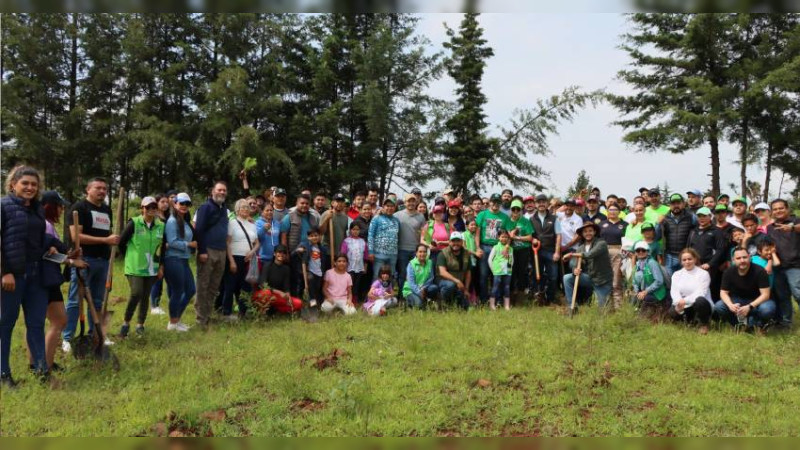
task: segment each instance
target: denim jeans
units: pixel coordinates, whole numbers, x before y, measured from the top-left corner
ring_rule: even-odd
[[[458,289],[456,283],[449,280],[441,280],[439,283],[440,294],[442,302],[452,302],[454,301],[465,310],[469,308],[469,301],[462,291]]]
[[[582,272],[580,276],[579,285],[579,290],[586,293],[588,298],[593,292],[597,300],[599,308],[603,308],[612,288],[612,283],[610,282],[603,285],[594,285],[589,275],[584,272]],[[565,293],[565,300],[568,307],[571,307],[572,303],[572,297],[575,280],[575,276],[571,273],[567,273],[563,278]],[[579,299],[582,297],[579,292]]]
[[[399,250],[397,260],[398,285],[401,291],[403,286],[406,279],[406,270],[409,263],[415,256],[415,251],[409,250]],[[434,263],[435,266],[435,260]]]
[[[505,298],[509,298],[510,296],[511,275],[495,275],[493,281],[493,286],[491,296],[491,298],[498,299]]]
[[[85,257],[84,260],[90,266],[82,271],[85,287],[90,293],[96,309],[98,313],[101,311],[108,271],[109,263],[108,259],[89,257]],[[62,334],[63,341],[70,341],[75,332],[79,317],[78,279],[76,268],[72,268],[70,284],[68,292],[68,298],[66,306],[67,319],[67,323]],[[88,312],[87,313],[88,330],[91,332],[93,328],[93,323]]]
[[[792,323],[793,309],[791,301],[792,295],[800,306],[800,269],[796,268],[783,269],[775,267],[774,290],[774,294],[777,310],[777,315],[776,320],[783,325],[789,325]]]
[[[674,254],[666,253],[665,255],[664,264],[668,274],[671,277],[674,273],[682,268],[679,254]]]
[[[173,257],[166,257],[164,260],[165,278],[167,282],[169,299],[169,313],[171,319],[180,319],[191,299],[196,294],[196,288],[193,274],[191,272],[188,259],[177,258]]]
[[[757,306],[747,317],[746,322],[748,327],[762,327],[775,317],[776,311],[776,304],[773,300],[768,299]],[[738,318],[734,313],[730,311],[724,301],[719,301],[714,306],[713,311],[715,316],[720,320],[735,326],[738,322]],[[734,304],[745,305],[749,304],[752,300],[746,300],[739,298],[730,298]]]
[[[553,259],[554,251],[540,249],[538,252],[539,259],[540,279],[538,283],[535,280],[535,270],[533,277],[535,288],[538,290],[544,290],[549,301],[554,301],[558,282],[558,263]]]
[[[482,303],[487,303],[489,296],[489,281],[491,273],[489,262],[489,256],[493,246],[485,245],[481,245],[481,250],[483,251],[483,255],[479,263],[480,271],[478,283],[479,287],[479,298]]]
[[[26,339],[31,352],[36,370],[43,372],[48,370],[45,355],[45,337],[44,328],[48,302],[47,290],[42,285],[40,274],[40,266],[39,262],[27,263],[25,274],[21,276],[14,276],[15,288],[13,292],[2,291],[2,300],[0,300],[0,374],[11,374],[9,359],[13,330],[19,315],[20,307],[23,308],[26,328]]]
[[[222,314],[226,316],[232,314],[233,308],[233,299],[236,299],[239,309],[239,314],[244,314],[247,308],[245,303],[241,297],[241,291],[250,292],[252,287],[245,280],[248,270],[249,264],[245,262],[245,256],[235,256],[234,259],[237,269],[235,274],[231,274],[229,269],[225,274],[224,279],[224,294],[222,306]],[[257,259],[252,259],[252,264],[257,264]]]
[[[394,271],[397,265],[398,255],[394,254],[389,255],[387,254],[374,254],[373,274],[372,281],[378,278],[380,270],[383,265],[387,265]],[[396,279],[393,272],[393,279]]]
[[[413,308],[420,308],[424,309],[426,307],[426,303],[418,294],[410,293],[405,297],[408,307]],[[432,283],[426,290],[426,298],[436,298],[439,294],[439,288],[436,284]]]
[[[163,285],[166,279],[162,278],[162,279],[156,281],[151,290],[150,295],[150,307],[155,308],[160,306],[160,302],[163,290]]]

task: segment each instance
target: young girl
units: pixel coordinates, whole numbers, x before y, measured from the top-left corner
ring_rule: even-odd
[[[504,307],[506,310],[510,310],[510,286],[513,261],[513,253],[510,248],[510,237],[507,230],[501,229],[498,237],[499,241],[492,249],[489,256],[489,263],[494,280],[492,294],[489,300],[491,310],[496,310],[496,300],[501,294],[503,295]]]
[[[392,279],[392,268],[388,265],[383,265],[380,269],[378,278],[373,283],[368,294],[368,301],[364,303],[363,308],[367,311],[369,315],[386,315],[386,308],[392,307],[397,305],[396,295],[397,291]]]
[[[660,242],[656,238],[655,226],[652,224],[647,222],[642,225],[641,230],[644,242],[648,243],[649,249],[649,256],[654,259],[660,264],[663,265],[663,251]]]
[[[296,311],[300,311],[303,305],[300,299],[291,297],[289,293],[290,289],[290,269],[287,263],[288,252],[285,246],[279,244],[274,249],[272,263],[266,266],[262,274],[268,289],[261,289],[254,292],[252,301],[260,310],[260,312],[265,313],[271,308],[280,313],[287,314]]]
[[[340,253],[347,255],[349,261],[347,271],[350,275],[354,286],[356,287],[353,300],[357,303],[363,301],[359,297],[357,288],[360,284],[362,275],[366,274],[365,261],[368,257],[367,246],[365,240],[360,237],[360,233],[361,229],[358,222],[352,222],[349,228],[350,232],[350,236],[343,240],[340,249]]]
[[[325,274],[323,284],[323,292],[324,300],[321,306],[321,311],[328,313],[332,312],[337,308],[343,311],[344,315],[356,314],[356,309],[353,304],[352,297],[352,279],[346,270],[348,265],[348,259],[346,255],[341,254],[336,257],[334,268],[328,270]]]
[[[478,280],[479,272],[480,269],[475,254],[476,249],[475,234],[477,231],[477,224],[473,218],[466,223],[466,230],[463,234],[464,240],[464,248],[470,255],[472,278],[472,280]],[[478,299],[476,287],[479,283],[473,282],[470,291],[470,299],[469,297],[470,304],[475,305]]]
[[[633,280],[634,303],[640,307],[640,313],[645,316],[651,316],[658,312],[665,304],[667,293],[664,277],[660,267],[657,261],[649,255],[649,246],[645,241],[639,241],[634,248],[636,262]]]

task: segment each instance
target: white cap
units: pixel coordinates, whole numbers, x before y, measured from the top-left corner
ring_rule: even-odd
[[[756,204],[754,208],[754,211],[763,210],[771,211],[771,210],[770,206],[766,203],[765,202],[761,202],[757,204]]]
[[[634,251],[641,249],[647,250],[649,253],[649,245],[644,241],[638,241],[634,246]]]
[[[141,207],[145,207],[151,204],[156,204],[157,202],[154,197],[150,196],[147,196],[143,198],[141,202]]]
[[[452,232],[449,238],[450,241],[457,240],[463,240],[463,235],[461,232],[455,231],[453,232]]]
[[[186,193],[178,193],[174,201],[175,203],[190,202],[191,202],[191,197]]]

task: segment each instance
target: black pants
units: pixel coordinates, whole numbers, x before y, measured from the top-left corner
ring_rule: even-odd
[[[708,325],[712,314],[712,307],[709,301],[703,297],[698,297],[692,305],[692,306],[685,308],[683,314],[679,314],[676,310],[674,305],[670,307],[668,314],[675,321],[680,321],[690,323],[697,321],[702,325]]]
[[[317,300],[317,305],[321,305],[324,300],[323,293],[322,294],[323,277],[314,274],[308,271],[309,298],[309,301],[313,300]]]
[[[155,276],[146,277],[126,275],[130,288],[130,297],[126,309],[124,317],[125,322],[129,322],[132,318],[138,306],[138,311],[137,324],[144,324],[147,316],[149,305],[149,295],[156,280]]]
[[[634,297],[635,303],[639,308],[639,315],[649,317],[658,314],[663,314],[666,304],[666,300],[659,300],[651,293],[646,295],[643,300],[638,300],[638,298]]]
[[[529,265],[532,258],[532,252],[531,248],[520,248],[513,250],[513,257],[514,259],[512,268],[511,289],[512,292],[521,292],[528,288],[529,288],[531,278],[529,270]]]
[[[352,281],[352,287],[353,297],[354,303],[358,304],[364,302],[366,297],[361,297],[361,288],[360,290],[362,276],[364,276],[367,272],[347,272],[350,274]]]
[[[709,285],[711,295],[714,302],[721,300],[720,294],[722,277],[723,273],[719,267],[710,267],[709,269],[710,283],[710,287]]]

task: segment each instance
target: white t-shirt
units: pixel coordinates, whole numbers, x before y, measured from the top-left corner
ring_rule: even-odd
[[[237,217],[237,218],[228,222],[228,235],[231,239],[231,251],[234,256],[245,256],[251,249],[251,245],[254,246],[258,242],[256,224],[248,220],[243,220]],[[247,234],[242,230],[242,226],[246,229]],[[250,243],[249,245],[247,236],[249,236]]]
[[[583,225],[583,220],[578,214],[574,213],[569,217],[563,212],[557,212],[557,219],[560,225],[562,241],[562,245],[564,246],[570,242],[576,235],[577,229]]]

